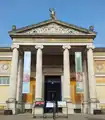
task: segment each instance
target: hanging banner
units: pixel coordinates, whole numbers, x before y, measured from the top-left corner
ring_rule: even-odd
[[[31,68],[31,52],[30,51],[26,51],[25,53],[24,51],[24,67],[23,80],[23,93],[29,93],[30,91],[30,76],[31,70],[30,72]]]
[[[83,85],[83,81],[78,81],[80,82],[76,81],[76,93],[78,93],[79,94],[84,92],[83,86],[84,87]]]
[[[82,57],[81,52],[75,52],[75,69],[77,74],[78,72],[81,73],[82,71]]]
[[[83,93],[83,76],[84,76],[82,68],[82,56],[81,52],[75,52],[75,63],[76,77],[76,93]]]

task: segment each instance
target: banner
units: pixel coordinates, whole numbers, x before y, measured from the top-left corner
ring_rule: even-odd
[[[84,76],[82,68],[82,56],[81,52],[75,52],[75,63],[76,77],[76,93],[83,93],[83,76]]]
[[[83,80],[84,74],[82,72],[81,79],[78,79],[76,76],[76,93],[83,93],[84,91],[84,89],[82,88],[84,88],[83,84]]]
[[[30,76],[31,70],[30,72],[31,68],[31,52],[29,51],[25,52],[24,53],[24,67],[23,80],[23,91],[21,92],[25,93],[29,93],[30,91]]]

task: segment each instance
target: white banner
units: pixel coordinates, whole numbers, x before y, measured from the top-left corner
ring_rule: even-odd
[[[26,51],[25,53],[24,51],[24,68],[23,81],[23,93],[29,93],[30,91],[30,80],[31,66],[31,52],[30,51]]]
[[[75,64],[76,78],[76,93],[80,93],[78,94],[83,93],[84,89],[83,88],[83,77],[84,79],[83,75],[82,64],[82,53],[80,52],[75,52]]]

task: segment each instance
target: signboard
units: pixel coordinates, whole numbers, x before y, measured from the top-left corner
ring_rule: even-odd
[[[54,107],[54,103],[52,102],[47,102],[46,104],[46,108],[53,108]]]
[[[25,53],[24,51],[24,68],[23,81],[23,93],[29,93],[30,91],[30,74],[31,70],[30,72],[31,66],[31,52],[30,51],[26,51]]]
[[[34,107],[44,107],[44,101],[36,101],[34,105]]]
[[[66,101],[58,101],[58,107],[67,107]]]
[[[83,93],[83,80],[84,76],[83,78],[84,74],[83,76],[82,63],[82,56],[81,52],[75,52],[75,63],[76,77],[76,93]]]

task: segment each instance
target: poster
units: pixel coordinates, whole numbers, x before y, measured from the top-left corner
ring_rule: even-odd
[[[46,104],[46,108],[53,108],[54,107],[54,103],[52,102],[47,102]]]
[[[34,105],[34,107],[44,107],[44,101],[36,101]]]
[[[84,89],[83,88],[83,80],[84,76],[82,68],[82,56],[81,52],[75,52],[75,63],[76,77],[76,93],[83,93]]]
[[[31,68],[31,52],[29,51],[25,51],[24,54],[24,68],[23,72],[24,70],[23,77],[23,91],[21,92],[26,93],[30,93],[30,74],[31,70],[30,72]]]
[[[66,101],[58,101],[58,107],[67,107]]]

